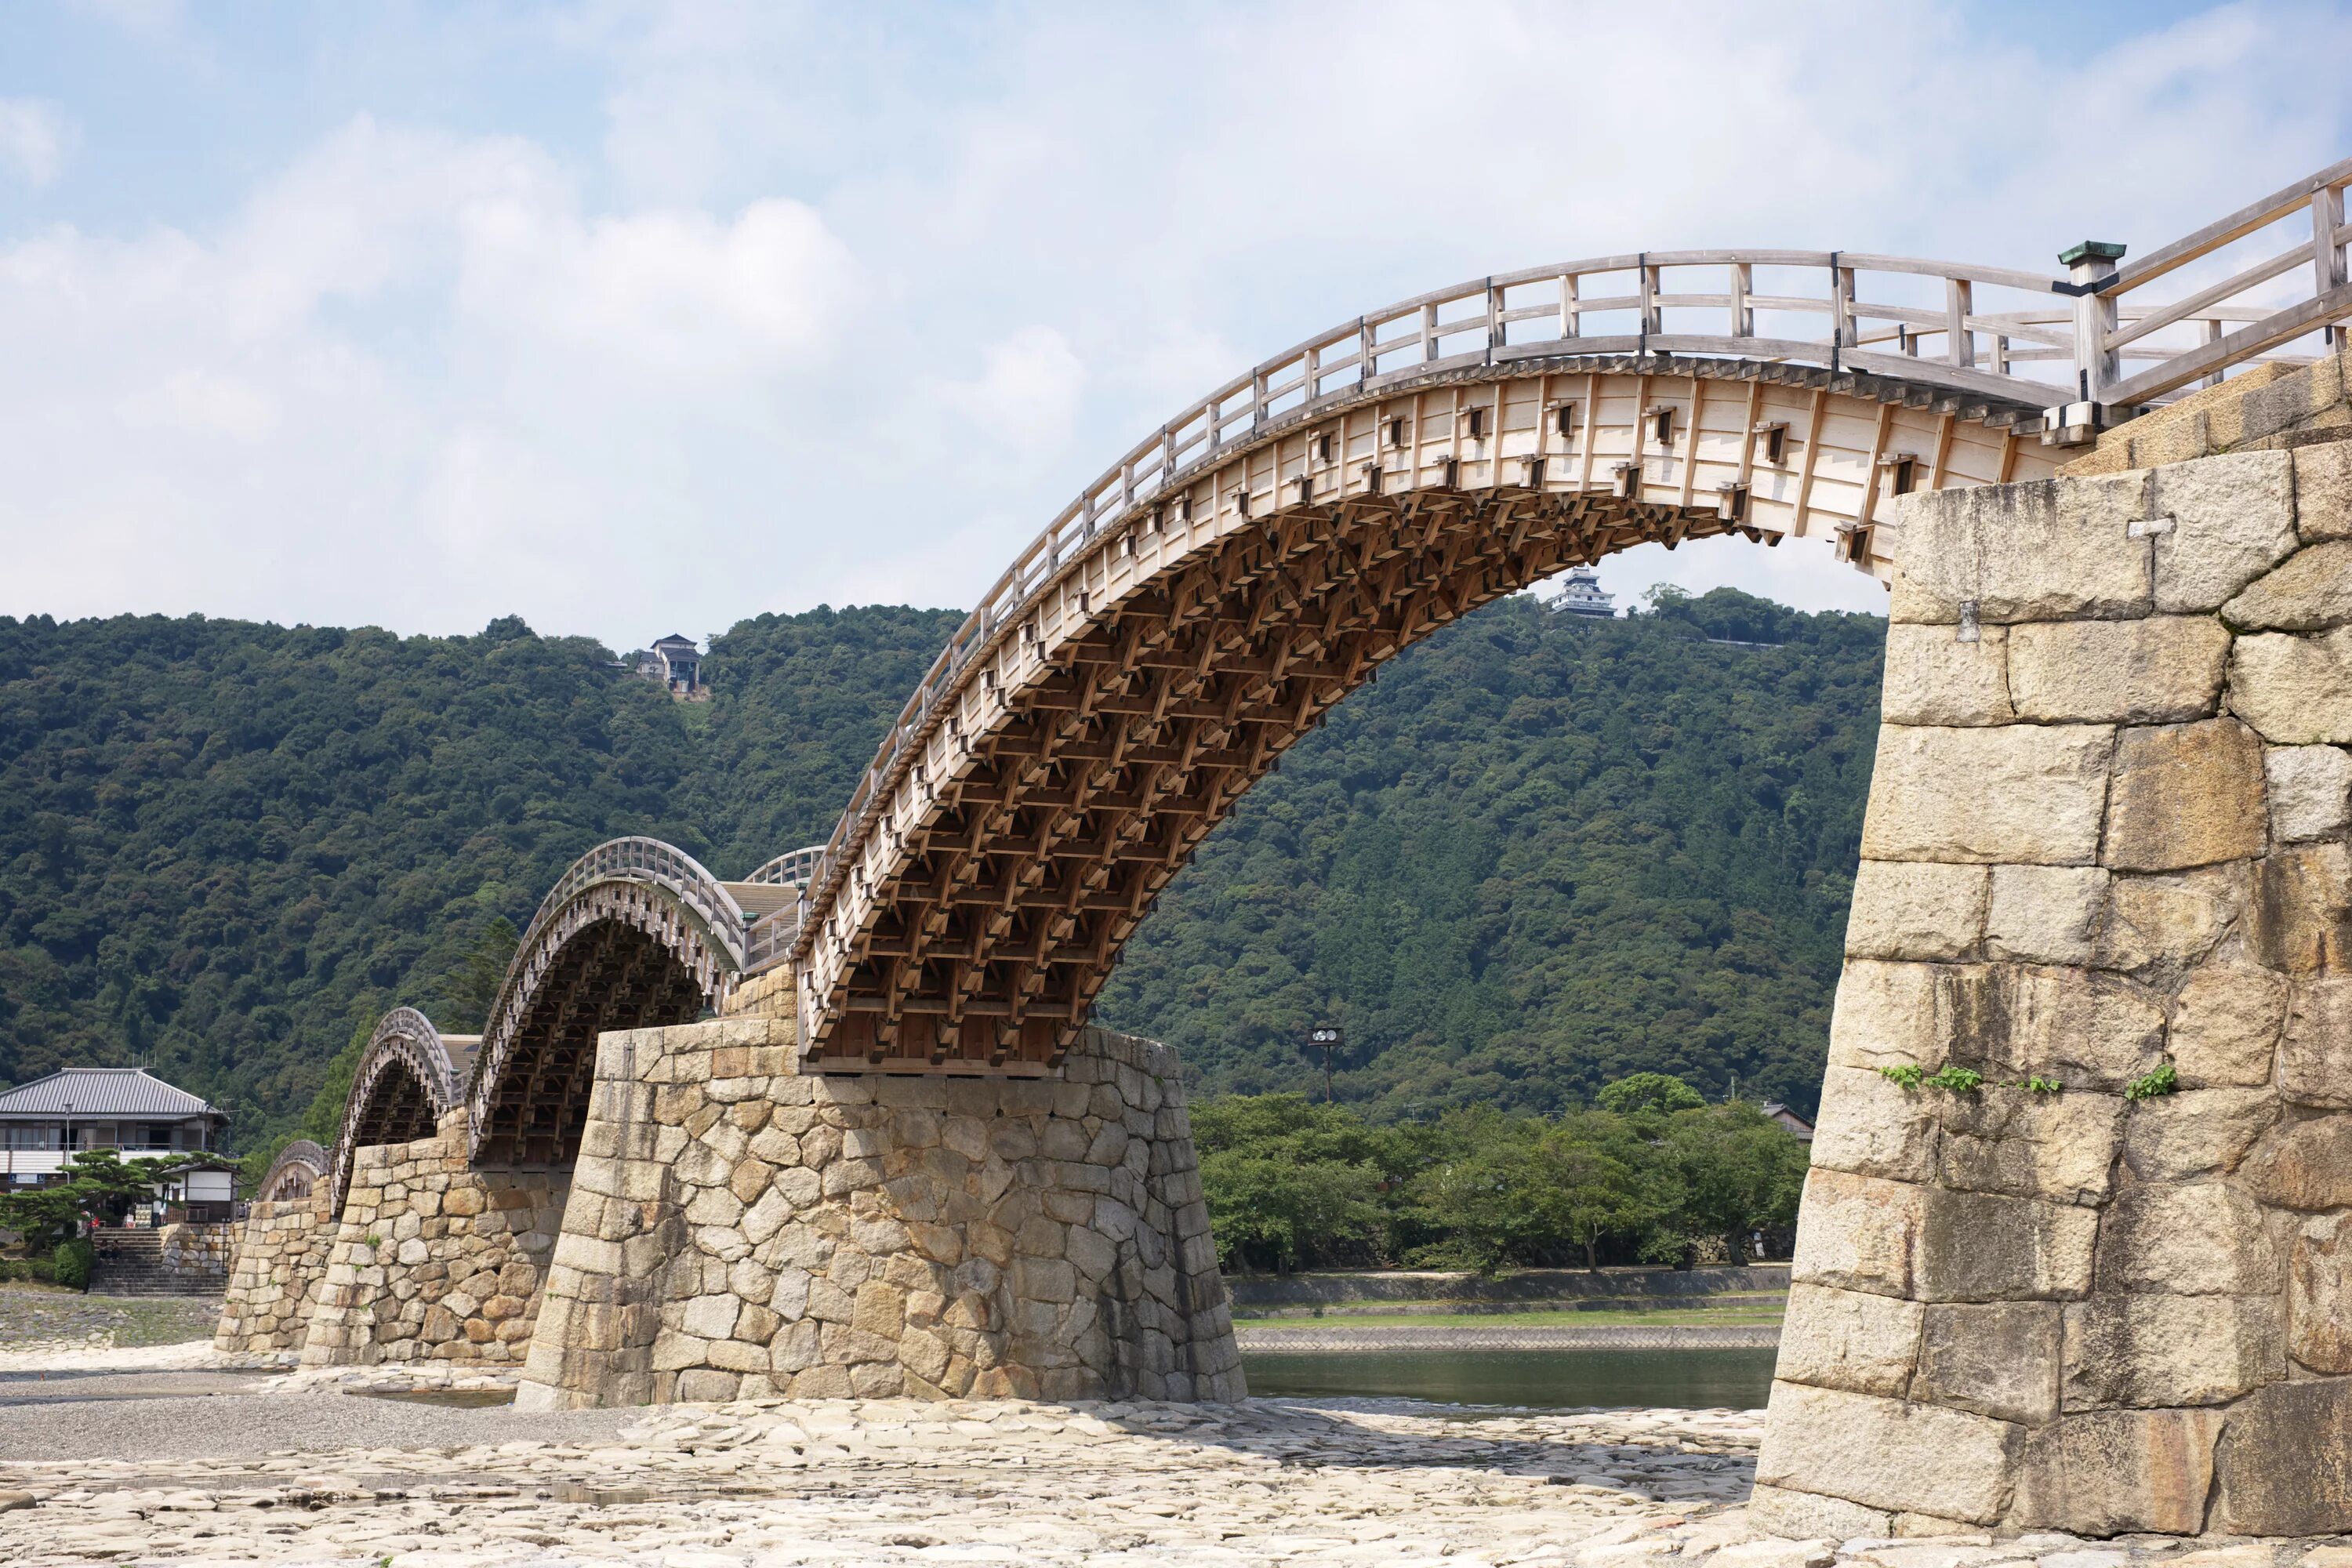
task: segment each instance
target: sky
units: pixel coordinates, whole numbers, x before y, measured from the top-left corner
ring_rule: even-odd
[[[673,629],[699,637],[759,612],[878,602],[967,606],[1083,484],[1165,418],[1250,363],[1364,310],[1471,277],[1616,250],[1743,246],[1885,251],[2054,271],[2054,252],[2087,237],[2156,245],[2352,151],[2352,5],[2315,4],[1549,3],[934,5],[725,4],[183,5],[172,0],[22,1],[0,14],[0,615],[192,614],[453,635],[506,615],[627,649]],[[1630,598],[1656,582],[1743,587],[1810,608],[1883,609],[1882,590],[1801,541],[1778,551],[1717,542],[1612,557],[1603,584]]]

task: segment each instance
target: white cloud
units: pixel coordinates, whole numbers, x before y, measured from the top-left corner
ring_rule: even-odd
[[[983,370],[974,380],[941,383],[937,389],[940,401],[961,416],[996,457],[1012,458],[1024,467],[1039,456],[1057,453],[1069,442],[1086,371],[1063,333],[1050,327],[1032,324],[985,348]]]
[[[171,37],[179,31],[185,9],[182,0],[73,0],[72,8],[93,16],[125,33],[149,42]]]
[[[71,128],[57,110],[46,104],[22,99],[0,98],[0,168],[35,188],[49,184],[57,178],[74,137]]]
[[[1738,244],[1880,249],[2048,268],[2056,248],[2086,236],[2152,245],[2339,154],[2352,121],[2327,69],[2352,49],[2352,18],[2326,5],[2235,5],[2078,60],[2042,52],[1964,7],[1843,3],[1769,13],[1722,0],[1643,12],[1476,0],[1439,12],[1395,1],[1108,11],[1018,7],[934,11],[919,25],[829,7],[607,2],[497,27],[542,26],[544,50],[593,80],[602,122],[586,139],[425,130],[394,98],[302,149],[210,221],[130,231],[92,223],[0,236],[1,613],[190,610],[458,631],[514,609],[542,627],[641,642],[651,621],[709,629],[757,610],[871,599],[968,604],[1081,484],[1190,398],[1310,331],[1385,300],[1495,270],[1624,248]],[[1878,604],[1874,584],[1795,544],[1772,552],[1714,544],[1612,561],[1611,585],[1730,581],[1814,605]],[[500,125],[498,103],[433,106],[451,122]],[[1671,92],[1645,68],[1672,41]]]
[[[191,611],[457,631],[479,625],[500,605],[523,608],[553,629],[605,630],[615,583],[657,597],[680,591],[740,546],[739,509],[750,473],[721,399],[756,400],[763,418],[797,400],[822,409],[823,368],[856,297],[851,262],[814,212],[791,201],[761,201],[730,217],[658,211],[591,220],[555,163],[524,143],[404,132],[362,120],[268,184],[215,235],[163,230],[121,241],[60,226],[0,249],[0,442],[13,482],[0,498],[0,538],[32,545],[7,589],[6,612]]]

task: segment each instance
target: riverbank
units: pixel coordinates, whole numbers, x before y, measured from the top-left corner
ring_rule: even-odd
[[[1349,1353],[1366,1352],[1439,1352],[1497,1351],[1770,1349],[1779,1345],[1779,1323],[1574,1326],[1469,1325],[1401,1325],[1327,1318],[1309,1324],[1236,1325],[1236,1336],[1244,1352]]]
[[[209,1342],[222,1308],[220,1298],[147,1297],[112,1297],[26,1281],[0,1282],[0,1355],[65,1342],[101,1342],[122,1347],[175,1344],[198,1340]]]
[[[1228,1275],[1224,1280],[1237,1318],[1274,1315],[1296,1309],[1371,1310],[1386,1306],[1464,1311],[1537,1306],[1548,1310],[1686,1310],[1754,1298],[1786,1300],[1790,1269],[1785,1263],[1691,1268],[1516,1269],[1490,1276],[1463,1271],[1410,1270],[1318,1271],[1286,1275]]]

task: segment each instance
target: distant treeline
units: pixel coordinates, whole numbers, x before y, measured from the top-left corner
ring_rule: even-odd
[[[1299,1094],[1225,1097],[1196,1105],[1192,1118],[1220,1263],[1229,1270],[1286,1272],[1302,1268],[1396,1267],[1493,1270],[1507,1266],[1586,1266],[1629,1262],[1749,1261],[1752,1238],[1792,1226],[1808,1156],[1805,1145],[1753,1103],[1709,1105],[1685,1084],[1666,1075],[1639,1074],[1601,1089],[1597,1105],[1552,1117],[1516,1116],[1484,1107],[1451,1110],[1431,1122],[1375,1125],[1347,1107],[1314,1103]]]
[[[825,835],[888,721],[959,617],[954,612],[872,607],[753,618],[715,639],[705,669],[715,700],[677,705],[588,638],[541,637],[511,618],[462,638],[157,617],[64,623],[0,618],[0,1085],[69,1064],[142,1064],[227,1108],[240,1145],[267,1145],[297,1127],[355,1032],[404,1001],[457,1030],[478,1024],[503,947],[568,861],[606,837],[644,832],[677,843],[725,877]],[[1632,1071],[1671,1071],[1718,1098],[1732,1088],[1811,1108],[1817,1086],[1874,734],[1882,621],[1795,612],[1722,590],[1614,622],[1584,621],[1523,596],[1491,606],[1400,659],[1297,748],[1206,846],[1141,931],[1097,1011],[1104,1022],[1177,1045],[1203,1093],[1320,1089],[1320,1069],[1299,1047],[1311,1024],[1345,1027],[1339,1095],[1372,1122],[1431,1123],[1450,1107],[1557,1114]]]

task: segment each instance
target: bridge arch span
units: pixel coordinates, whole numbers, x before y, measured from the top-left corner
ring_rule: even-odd
[[[683,850],[650,838],[628,837],[595,847],[573,864],[548,894],[527,929],[489,1015],[467,1093],[473,1160],[480,1165],[568,1166],[576,1156],[593,1079],[597,1036],[610,1030],[687,1023],[720,1005],[743,966],[749,919],[743,900]]]
[[[355,1069],[352,1091],[331,1163],[331,1174],[335,1210],[340,1213],[357,1148],[404,1142],[434,1135],[439,1118],[458,1102],[464,1068],[450,1047],[455,1043],[461,1053],[474,1043],[469,1037],[445,1037],[424,1014],[407,1005],[387,1011],[375,1027]],[[268,1178],[275,1181],[298,1146],[291,1146]]]
[[[1360,386],[1300,406],[1171,475],[1149,499],[1048,531],[961,631],[892,731],[813,877],[794,950],[802,1036],[812,1067],[843,1070],[1044,1072],[1060,1059],[1132,931],[1199,843],[1287,748],[1388,659],[1488,601],[1638,542],[1829,534],[1849,563],[1887,575],[1899,545],[1883,503],[1905,490],[2040,477],[2054,465],[2035,437],[2039,411],[1976,388],[1797,365],[1645,354],[1510,357]]]
[[[332,1168],[331,1157],[315,1141],[301,1138],[285,1145],[254,1192],[255,1202],[296,1202],[310,1197],[328,1177]]]

